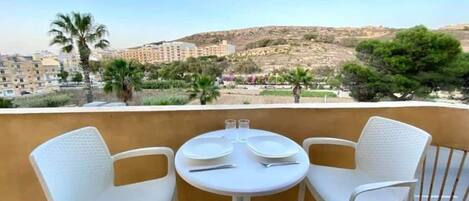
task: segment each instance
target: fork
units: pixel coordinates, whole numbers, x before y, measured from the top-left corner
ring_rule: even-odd
[[[298,164],[300,163],[296,161],[288,161],[286,162],[277,162],[273,163],[259,162],[260,163],[265,167],[267,168],[275,166],[291,165]]]

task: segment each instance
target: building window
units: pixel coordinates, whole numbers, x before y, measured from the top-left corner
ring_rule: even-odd
[[[8,84],[5,84],[2,86],[7,87],[8,87]]]
[[[40,66],[38,64],[34,64],[35,68],[38,68]]]
[[[39,74],[39,71],[36,71],[36,74]]]
[[[7,79],[4,77],[3,76],[2,81],[6,82]]]
[[[3,74],[6,72],[4,70],[0,70],[0,73]]]
[[[24,82],[23,78],[20,78],[20,82]]]
[[[37,77],[38,82],[40,79],[40,77]]]

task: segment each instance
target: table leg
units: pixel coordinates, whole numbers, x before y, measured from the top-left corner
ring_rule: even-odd
[[[233,196],[232,199],[232,201],[250,201],[250,198],[252,197],[248,196]]]

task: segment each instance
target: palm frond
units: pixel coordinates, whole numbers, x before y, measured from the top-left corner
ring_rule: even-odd
[[[109,47],[110,44],[108,40],[104,39],[102,39],[97,43],[96,43],[94,47],[97,48],[101,49],[105,49],[105,48]]]

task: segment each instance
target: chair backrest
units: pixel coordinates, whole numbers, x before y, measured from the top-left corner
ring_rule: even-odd
[[[371,117],[364,128],[357,144],[356,153],[356,165],[358,170],[373,178],[381,180],[407,180],[417,178],[417,172],[431,141],[431,136],[426,132],[420,129],[410,125],[390,119],[379,117]]]
[[[45,192],[46,196],[49,201],[77,201],[94,200],[104,189],[109,187],[113,184],[114,174],[113,166],[110,153],[104,141],[96,128],[92,127],[87,127],[69,132],[48,141],[38,147],[31,153],[30,158],[31,162]]]

